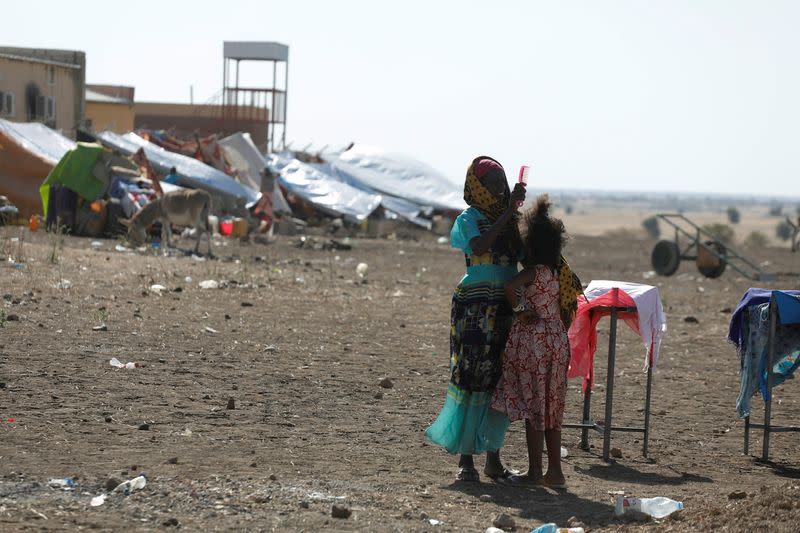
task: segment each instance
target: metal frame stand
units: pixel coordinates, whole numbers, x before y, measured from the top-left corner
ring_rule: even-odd
[[[627,307],[611,306],[594,308],[591,312],[610,312],[610,325],[607,374],[605,408],[604,419],[602,423],[596,422],[590,418],[590,409],[592,392],[591,387],[587,387],[584,396],[582,423],[575,423],[563,424],[563,428],[572,428],[581,429],[581,449],[589,450],[588,436],[589,428],[603,434],[603,460],[609,463],[609,456],[611,436],[612,431],[631,432],[639,432],[644,434],[643,443],[643,456],[648,457],[649,425],[652,384],[652,369],[648,366],[645,404],[644,411],[644,427],[616,427],[612,426],[613,409],[614,370],[615,366],[618,313],[637,313],[637,307]]]
[[[764,418],[763,424],[750,423],[750,417],[745,417],[745,424],[743,454],[749,456],[749,440],[751,428],[763,430],[762,447],[762,453],[761,460],[765,462],[769,461],[769,453],[770,433],[796,432],[800,432],[800,427],[794,426],[772,426],[771,421],[771,407],[772,397],[773,375],[772,369],[774,364],[775,348],[775,340],[778,317],[777,310],[777,304],[773,294],[770,299],[769,308],[769,320],[767,362],[766,368],[767,372],[767,388],[770,398],[765,401]]]

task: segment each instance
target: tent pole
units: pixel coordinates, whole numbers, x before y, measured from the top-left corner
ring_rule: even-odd
[[[766,369],[767,375],[767,392],[769,399],[765,401],[764,424],[762,460],[766,462],[769,457],[769,446],[771,415],[772,387],[772,367],[774,362],[775,342],[777,315],[777,307],[774,293],[772,293],[769,305],[769,321],[768,348]]]

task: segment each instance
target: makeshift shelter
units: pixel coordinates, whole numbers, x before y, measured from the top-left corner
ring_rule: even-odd
[[[278,181],[286,190],[302,199],[321,211],[335,217],[342,217],[348,221],[357,223],[363,221],[379,207],[382,199],[381,195],[364,191],[337,180],[310,165],[295,159],[291,159],[272,154],[267,158],[267,165],[278,174]]]
[[[175,167],[178,175],[177,185],[184,187],[202,189],[211,193],[214,198],[214,208],[218,211],[238,211],[246,205],[254,204],[260,198],[260,193],[243,185],[224,173],[190,157],[174,153],[147,141],[134,133],[119,135],[110,131],[105,131],[97,135],[99,141],[105,145],[126,155],[132,155],[142,148],[151,164],[159,173],[166,174],[171,167]]]
[[[39,186],[67,151],[72,149],[76,146],[74,142],[40,123],[16,123],[0,119],[0,193],[8,196],[24,216],[38,213],[41,208]]]
[[[423,209],[428,206],[440,211],[457,212],[467,207],[463,199],[463,190],[462,186],[450,180],[440,172],[426,164],[405,155],[387,152],[380,149],[358,145],[354,145],[330,160],[330,164],[341,180],[361,188],[366,187],[379,193],[415,204]]]
[[[220,140],[219,144],[222,148],[226,161],[236,169],[235,179],[245,186],[256,191],[261,191],[261,171],[267,166],[267,162],[254,144],[249,133],[240,132]],[[280,189],[276,187],[273,192],[273,212],[291,215],[291,209]]]

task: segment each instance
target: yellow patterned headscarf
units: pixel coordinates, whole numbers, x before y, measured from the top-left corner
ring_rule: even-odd
[[[506,188],[505,195],[501,198],[494,196],[484,185],[476,172],[476,166],[480,161],[485,160],[493,162],[502,170],[502,166],[495,160],[487,156],[481,156],[474,159],[467,170],[464,193],[464,199],[467,204],[480,210],[492,222],[498,218],[506,208],[510,195],[510,190],[506,182]]]
[[[582,283],[578,277],[571,269],[562,254],[558,268],[559,290],[559,301],[562,321],[568,330],[576,313],[578,304],[577,300],[577,296],[583,293]]]

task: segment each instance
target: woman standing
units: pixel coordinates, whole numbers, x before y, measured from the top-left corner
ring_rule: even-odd
[[[456,288],[452,299],[450,341],[450,363],[451,375],[444,405],[436,420],[425,432],[428,440],[454,454],[460,454],[458,480],[479,482],[479,475],[474,466],[473,455],[488,452],[484,474],[493,478],[509,475],[500,462],[499,454],[509,422],[505,415],[490,409],[490,401],[501,372],[501,353],[505,346],[513,314],[504,294],[504,284],[516,275],[521,249],[517,209],[525,197],[525,185],[517,184],[511,193],[503,167],[494,159],[482,155],[474,160],[467,170],[464,198],[469,207],[458,216],[451,231],[451,245],[463,251],[466,259],[466,274]]]

